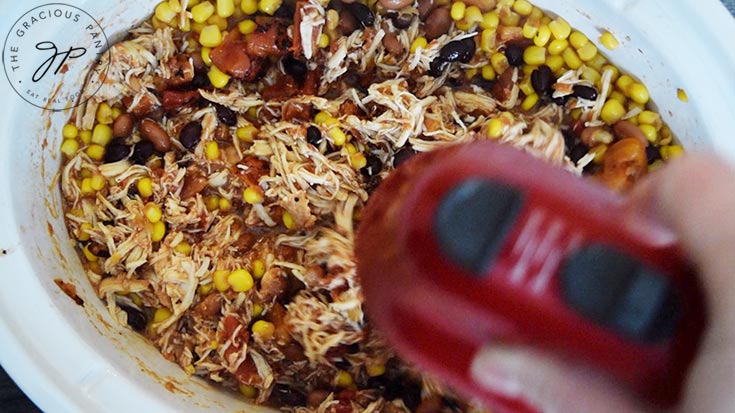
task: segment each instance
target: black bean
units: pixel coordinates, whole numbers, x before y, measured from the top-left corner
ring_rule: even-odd
[[[390,13],[389,16],[392,21],[394,26],[399,29],[407,29],[412,22],[415,16],[414,14],[408,13],[399,12],[397,13]]]
[[[295,10],[295,2],[283,2],[279,8],[278,8],[274,14],[274,17],[279,18],[292,20],[294,16]]]
[[[429,76],[437,77],[441,76],[447,68],[449,64],[447,61],[445,61],[439,57],[436,57],[430,64],[430,68],[428,72]]]
[[[133,153],[131,157],[134,163],[139,164],[145,164],[150,157],[154,154],[155,150],[153,144],[149,141],[141,141],[134,145]]]
[[[335,362],[335,367],[338,367],[336,368],[344,370],[348,370],[352,367],[351,363],[346,360],[340,360]]]
[[[316,147],[318,146],[322,139],[322,134],[318,127],[312,125],[307,128],[307,135],[306,133],[307,142],[315,146]]]
[[[646,154],[648,162],[649,163],[651,163],[657,160],[661,159],[660,148],[656,146],[652,145],[648,145],[646,148]]]
[[[382,163],[379,157],[372,154],[367,154],[367,162],[365,167],[361,169],[361,173],[365,176],[368,177],[376,175],[380,173],[382,169]]]
[[[118,306],[127,313],[127,324],[134,330],[139,332],[144,331],[147,325],[147,318],[145,314],[140,310],[134,307],[122,304]]]
[[[394,154],[393,166],[397,168],[401,164],[413,156],[418,153],[411,147],[406,147]]]
[[[594,100],[597,98],[598,94],[597,90],[593,87],[582,85],[573,85],[573,95],[580,98],[590,100]]]
[[[400,397],[403,401],[404,405],[411,411],[415,411],[421,401],[421,393],[422,387],[420,383],[414,380],[408,379],[406,377],[402,383],[403,385],[401,391]]]
[[[229,108],[223,105],[215,104],[216,113],[219,121],[228,126],[235,126],[237,123],[237,113]]]
[[[294,78],[298,83],[303,83],[307,72],[307,64],[290,56],[288,56],[283,59],[283,65],[285,72]]]
[[[491,91],[492,88],[495,83],[494,81],[484,79],[481,75],[477,75],[473,77],[471,82],[476,85],[487,91]]]
[[[476,49],[475,40],[472,38],[464,38],[466,39],[453,41],[447,44],[440,50],[439,57],[442,60],[446,62],[457,62],[468,63],[472,58]]]
[[[293,389],[286,385],[281,383],[277,383],[274,387],[271,394],[271,398],[275,399],[280,405],[287,406],[304,406],[306,402],[306,396],[297,390]]]
[[[359,343],[354,343],[347,346],[347,350],[346,350],[348,354],[355,354],[359,352],[360,351],[360,347]]]
[[[344,4],[348,10],[355,18],[360,24],[364,28],[372,26],[375,20],[375,16],[373,12],[366,5],[356,2]]]
[[[571,95],[565,95],[567,96],[562,96],[555,98],[553,98],[554,103],[560,106],[565,106],[568,101]]]
[[[571,161],[575,163],[577,162],[584,156],[589,152],[589,147],[581,143],[579,143],[571,149],[570,154],[569,156]]]
[[[191,85],[192,87],[197,89],[200,88],[204,88],[210,85],[210,81],[206,71],[196,71],[193,79]]]
[[[105,150],[104,159],[105,163],[111,163],[119,161],[126,158],[130,155],[131,151],[130,146],[126,145],[123,138],[117,138],[110,141]]]
[[[179,140],[184,147],[191,151],[195,149],[199,142],[201,138],[202,127],[200,123],[201,122],[193,121],[186,124],[182,129],[179,135]]]
[[[532,86],[536,92],[540,95],[551,94],[552,86],[555,81],[553,74],[550,68],[546,65],[542,65],[532,72],[531,79]]]
[[[510,66],[519,67],[523,65],[523,48],[518,45],[514,44],[508,44],[505,50],[505,55]]]

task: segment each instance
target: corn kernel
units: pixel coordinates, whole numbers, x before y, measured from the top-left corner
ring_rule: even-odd
[[[73,139],[77,137],[79,133],[77,127],[73,124],[70,123],[65,125],[64,126],[62,130],[62,136],[67,139]]]
[[[679,145],[669,145],[667,146],[661,147],[660,151],[663,159],[666,161],[679,157],[684,154],[683,146]]]
[[[638,115],[640,123],[644,124],[653,125],[657,130],[661,128],[662,124],[661,118],[658,113],[652,111],[644,110]]]
[[[190,254],[192,249],[191,245],[187,242],[186,241],[182,241],[174,247],[174,250],[179,253],[184,255],[188,255]]]
[[[556,72],[562,68],[564,64],[564,59],[560,56],[548,56],[545,64],[550,68],[552,72]]]
[[[247,270],[243,269],[239,269],[232,272],[228,275],[227,280],[234,292],[244,292],[249,291],[253,287],[254,283],[253,279],[251,275]]]
[[[97,261],[98,257],[88,249],[89,245],[85,245],[82,250],[85,257],[87,261],[92,262],[93,262]]]
[[[201,32],[205,26],[206,28],[206,23],[202,23],[195,22],[191,23],[191,30],[195,32],[196,33],[201,33]]]
[[[344,131],[343,131],[338,127],[332,127],[328,132],[329,137],[332,139],[333,143],[337,146],[341,146],[347,141],[347,137]]]
[[[239,386],[239,390],[243,396],[249,399],[253,399],[257,397],[258,393],[258,391],[255,387],[248,385],[242,384],[240,385]]]
[[[500,20],[501,24],[505,26],[512,27],[519,26],[520,24],[521,17],[522,16],[517,13],[511,11],[510,13],[500,15]]]
[[[688,102],[688,96],[684,89],[678,88],[677,91],[677,96],[680,101],[684,102]]]
[[[332,117],[328,112],[324,111],[320,111],[315,115],[314,120],[315,123],[321,125],[326,123],[327,119],[328,119]]]
[[[258,4],[257,0],[242,0],[240,4],[241,11],[248,15],[252,15],[258,12]]]
[[[599,72],[594,69],[590,67],[585,67],[582,72],[583,73],[579,77],[590,82],[596,85],[598,85],[601,79],[601,76]]]
[[[483,16],[481,11],[478,7],[473,5],[473,6],[466,7],[465,14],[462,20],[471,26],[479,23],[483,20]]]
[[[241,34],[246,35],[253,33],[257,29],[257,25],[254,21],[249,19],[241,20],[238,24],[238,29]]]
[[[547,48],[550,55],[560,55],[569,47],[569,42],[565,39],[554,39],[548,44]]]
[[[545,48],[533,45],[526,48],[523,53],[523,58],[525,63],[529,65],[540,65],[545,63],[546,57],[546,50]]]
[[[203,23],[207,21],[215,12],[215,8],[210,1],[205,1],[191,8],[191,12],[193,20],[198,23]]]
[[[91,131],[87,130],[83,130],[79,132],[79,137],[82,142],[82,143],[87,144],[91,143],[92,133]]]
[[[262,203],[264,200],[264,196],[262,191],[260,187],[254,186],[250,186],[243,191],[243,200],[247,203],[253,205]]]
[[[570,48],[566,48],[562,54],[563,59],[568,67],[573,70],[577,70],[583,64],[574,49]]]
[[[91,238],[90,237],[89,231],[93,228],[91,224],[87,223],[82,223],[79,227],[75,232],[77,240],[82,241],[87,241]]]
[[[604,64],[606,65],[603,65],[600,71],[602,73],[609,70],[612,72],[611,78],[611,82],[613,82],[613,83],[617,81],[619,76],[619,70],[618,68],[614,66],[609,64]]]
[[[566,39],[570,36],[571,28],[569,24],[563,19],[559,17],[549,23],[549,28],[553,36],[557,39]]]
[[[519,84],[519,87],[521,91],[522,92],[527,96],[532,94],[535,93],[535,89],[533,88],[530,75],[528,75],[523,77]]]
[[[627,99],[626,98],[621,92],[617,91],[613,91],[608,98],[608,100],[614,100],[618,101],[621,105],[625,104]]]
[[[318,38],[317,42],[317,46],[320,48],[326,48],[330,45],[330,40],[329,35],[325,34],[327,33],[322,33]]]
[[[211,283],[207,283],[209,284],[204,284],[199,286],[198,289],[198,293],[201,295],[206,295],[210,293],[213,287],[213,284]]]
[[[162,217],[162,212],[159,206],[154,203],[150,202],[144,206],[143,211],[145,216],[151,223],[155,223],[160,221]]]
[[[159,308],[154,312],[153,323],[160,323],[170,318],[172,314],[170,310],[164,307],[160,307],[162,308]]]
[[[600,37],[599,40],[602,45],[609,50],[614,50],[618,48],[620,44],[616,37],[609,31],[604,31]]]
[[[353,379],[352,377],[347,371],[343,370],[339,370],[335,378],[335,382],[336,386],[341,387],[348,387],[352,385],[353,383]]]
[[[465,3],[458,1],[452,4],[450,11],[451,18],[455,21],[457,21],[461,20],[464,16],[466,11],[466,7]]]
[[[104,157],[105,149],[103,146],[96,144],[92,144],[87,147],[86,152],[88,156],[92,159],[97,161],[101,161]]]
[[[258,303],[254,303],[253,306],[251,316],[252,314],[252,318],[256,318],[262,315],[264,309],[262,305]]]
[[[219,197],[216,195],[211,195],[207,197],[206,197],[204,201],[206,207],[209,212],[214,211],[218,209],[219,207]]]
[[[488,80],[493,80],[497,77],[495,71],[491,65],[484,65],[481,70],[481,75],[483,79]]]
[[[222,42],[222,34],[220,28],[215,25],[211,24],[206,26],[205,26],[199,36],[199,41],[202,46],[213,48],[219,46]]]
[[[273,323],[263,320],[257,320],[252,326],[252,331],[254,335],[259,337],[262,340],[266,341],[272,339],[274,335],[275,331],[275,327]]]
[[[514,4],[513,5],[513,10],[517,13],[523,16],[527,16],[530,15],[533,10],[533,5],[526,0],[516,0]]]
[[[344,147],[348,154],[351,155],[352,155],[358,152],[357,148],[351,143],[347,143]]]
[[[493,68],[497,74],[502,74],[507,68],[508,70],[509,64],[507,58],[504,53],[496,52],[490,57],[490,62]]]
[[[234,14],[234,9],[235,9],[233,0],[216,0],[216,12],[218,16],[225,18],[229,17]]]
[[[363,153],[358,152],[351,155],[350,156],[350,160],[353,168],[358,170],[364,168],[367,164],[367,160]]]
[[[288,211],[284,211],[282,217],[282,221],[285,227],[290,230],[291,229],[295,228],[295,224],[294,220],[292,216]]]
[[[215,289],[221,292],[227,291],[230,287],[228,280],[228,276],[230,275],[230,271],[224,270],[216,270],[214,273],[212,278]]]
[[[219,158],[220,156],[220,151],[218,143],[214,141],[211,141],[206,143],[205,148],[205,155],[208,160],[215,160]]]
[[[585,62],[592,60],[598,54],[598,50],[596,46],[591,42],[589,42],[577,50],[580,59]]]
[[[534,93],[533,94],[526,96],[521,105],[521,107],[524,111],[528,111],[532,109],[538,102],[539,98],[538,94]]]
[[[609,126],[620,120],[625,115],[626,111],[622,103],[615,99],[611,99],[606,101],[601,111],[601,117]]]
[[[256,135],[257,135],[258,129],[252,125],[249,125],[238,128],[236,132],[236,136],[242,141],[247,142],[253,142]]]
[[[265,264],[262,260],[258,259],[257,259],[252,262],[252,273],[255,278],[258,279],[262,278],[265,273]]]
[[[547,24],[540,26],[534,39],[534,43],[536,46],[543,47],[548,43],[550,39],[552,34]]]
[[[424,37],[418,37],[411,43],[410,48],[410,53],[415,53],[419,48],[421,49],[425,49],[428,43],[427,39]]]
[[[90,183],[91,189],[95,190],[93,191],[98,191],[102,190],[105,187],[106,183],[105,179],[102,175],[96,174],[90,178]]]
[[[104,125],[110,125],[113,121],[112,113],[112,109],[108,103],[104,102],[99,105],[96,114],[96,118],[97,122]]]
[[[153,195],[152,180],[148,177],[144,177],[139,179],[136,185],[138,192],[143,198],[147,198]]]
[[[164,237],[166,232],[166,228],[164,223],[163,221],[159,221],[153,224],[152,223],[151,239],[153,242],[157,242],[162,240]]]
[[[532,39],[535,37],[538,32],[538,27],[530,23],[532,22],[526,22],[523,27],[522,32],[524,38],[528,39]]]
[[[623,75],[618,78],[618,79],[615,84],[618,89],[626,95],[628,95],[628,90],[631,85],[636,82],[629,76],[627,75]]]
[[[169,23],[173,20],[176,15],[176,13],[171,7],[169,3],[164,1],[158,4],[155,9],[154,16],[161,22],[165,23]]]
[[[78,143],[75,139],[71,138],[72,139],[64,139],[61,146],[61,152],[67,156],[71,157],[72,156],[76,153],[79,148],[79,144]]]
[[[105,124],[97,124],[94,128],[92,134],[91,142],[102,146],[106,146],[112,138],[112,130],[110,126]]]
[[[488,125],[487,134],[488,138],[492,139],[496,139],[500,138],[503,134],[504,129],[504,125],[501,119],[497,118],[492,118]]]
[[[593,162],[597,164],[601,164],[604,158],[604,156],[608,148],[606,144],[600,144],[590,149],[589,153],[592,153],[594,156]]]
[[[386,372],[386,368],[385,365],[381,364],[372,364],[367,366],[366,371],[369,377],[376,377],[381,376]]]
[[[644,84],[640,83],[632,83],[628,89],[628,95],[631,99],[637,103],[644,105],[648,102],[650,98],[648,90]]]
[[[582,33],[577,31],[573,31],[570,35],[568,41],[569,39],[569,43],[575,48],[578,49],[584,46],[589,43],[589,39]]]
[[[232,205],[231,201],[227,198],[221,197],[218,201],[218,207],[220,211],[227,212],[231,210],[232,206]]]
[[[496,44],[496,34],[495,30],[491,29],[486,29],[481,32],[480,41],[480,48],[483,52],[490,53],[495,52]]]
[[[649,124],[643,124],[639,125],[639,127],[650,143],[654,143],[657,141],[658,137],[657,131],[655,127]]]
[[[482,15],[483,18],[480,22],[480,27],[485,30],[495,30],[499,25],[499,17],[496,11],[490,11],[492,12],[487,12]]]
[[[181,4],[179,0],[169,0],[168,3],[172,10],[176,13],[180,13],[183,9]]]
[[[282,3],[282,0],[260,0],[258,3],[258,9],[264,13],[272,16],[280,7]]]

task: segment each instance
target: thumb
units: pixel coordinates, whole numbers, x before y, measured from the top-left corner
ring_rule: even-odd
[[[646,412],[624,388],[590,367],[549,356],[528,348],[511,348],[493,345],[480,350],[474,360],[471,372],[474,379],[482,386],[491,392],[512,399],[521,399],[543,413],[632,413]]]

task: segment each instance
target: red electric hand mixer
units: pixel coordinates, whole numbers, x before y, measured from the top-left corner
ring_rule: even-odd
[[[705,324],[701,289],[685,259],[666,230],[645,215],[626,206],[624,199],[590,180],[580,178],[515,149],[490,142],[478,142],[415,156],[391,174],[379,187],[364,210],[357,237],[356,255],[368,314],[401,356],[443,379],[460,392],[482,399],[495,413],[527,413],[534,410],[520,400],[483,390],[469,376],[470,363],[477,350],[490,342],[529,346],[595,366],[629,385],[640,396],[659,406],[670,406],[677,401],[687,369],[694,356]]]

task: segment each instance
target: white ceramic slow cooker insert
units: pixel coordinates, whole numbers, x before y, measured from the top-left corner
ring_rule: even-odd
[[[4,79],[0,79],[0,90],[3,101],[0,118],[0,282],[0,363],[40,408],[47,412],[139,412],[143,413],[264,412],[270,409],[247,404],[243,399],[188,376],[133,331],[114,323],[90,286],[64,226],[56,176],[60,163],[59,149],[62,128],[70,113],[44,111],[22,100]],[[601,30],[611,30],[622,44],[614,53],[600,47],[616,65],[643,80],[663,117],[688,150],[712,150],[735,162],[735,135],[731,126],[735,116],[735,50],[731,43],[735,36],[735,21],[718,0],[538,0],[533,3],[564,18],[598,44]],[[67,1],[97,18],[112,43],[150,14],[158,1]],[[0,32],[4,36],[19,16],[45,1],[0,1],[2,12]],[[78,306],[53,283],[56,277],[74,284],[85,306]],[[49,33],[50,37],[79,36],[76,32],[70,30]],[[83,79],[66,79],[66,87],[81,88]],[[689,103],[677,99],[677,88],[687,91]]]

